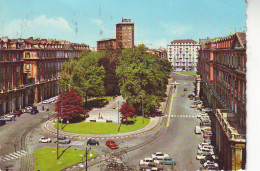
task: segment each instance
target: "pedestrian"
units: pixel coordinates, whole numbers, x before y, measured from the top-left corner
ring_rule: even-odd
[[[42,106],[42,110],[44,111],[44,106]]]
[[[49,108],[47,106],[46,111],[49,111]]]

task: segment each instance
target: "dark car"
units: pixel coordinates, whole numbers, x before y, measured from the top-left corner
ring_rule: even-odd
[[[209,155],[204,158],[206,159],[202,159],[201,158],[200,163],[203,164],[207,161],[214,161],[215,163],[215,159],[210,155]]]
[[[36,106],[33,106],[31,112],[31,114],[35,114],[39,113],[39,112]]]
[[[95,146],[99,145],[99,142],[94,139],[89,139],[87,143],[87,145],[97,145]]]
[[[1,118],[0,119],[0,126],[5,125],[6,124],[6,120]]]
[[[187,88],[184,88],[184,91],[187,91]]]

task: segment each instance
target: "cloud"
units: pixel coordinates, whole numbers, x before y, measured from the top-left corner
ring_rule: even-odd
[[[160,39],[152,41],[147,40],[143,41],[137,40],[135,41],[135,45],[137,46],[141,44],[143,44],[147,47],[151,49],[159,49],[160,47],[165,48],[167,48],[167,40],[165,38],[161,38],[163,39]]]
[[[16,37],[26,38],[31,36],[45,38],[60,38],[64,39],[64,35],[69,34],[73,34],[74,30],[71,28],[69,24],[64,18],[60,17],[52,18],[48,18],[44,15],[42,15],[31,20],[25,19],[17,19],[13,20],[9,23],[3,28],[3,36]]]
[[[181,36],[186,34],[193,28],[192,25],[175,24],[174,24],[163,23],[161,24],[162,26],[166,31],[168,33],[172,36]]]

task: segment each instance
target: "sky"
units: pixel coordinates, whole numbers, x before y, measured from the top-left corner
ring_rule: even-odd
[[[84,43],[90,45],[90,47],[96,47],[96,41],[101,39],[116,38],[116,24],[121,22],[122,18],[131,19],[135,24],[135,46],[142,43],[151,48],[166,48],[169,43],[176,39],[191,39],[198,41],[202,38],[210,38],[227,36],[231,33],[233,34],[237,31],[246,31],[246,2],[243,0],[86,0],[0,0],[0,37],[19,38],[27,38],[31,37],[67,40],[76,43]]]

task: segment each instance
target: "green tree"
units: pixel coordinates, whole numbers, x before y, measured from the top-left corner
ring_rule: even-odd
[[[118,59],[121,53],[121,51],[116,49],[108,48],[107,49],[105,52],[105,55],[101,58],[100,59],[100,65],[103,65],[105,70],[105,75],[104,82],[106,93],[106,95],[111,96],[119,95],[120,94],[120,90],[118,84],[118,78],[116,74],[116,68],[117,68],[119,64],[119,60]]]
[[[119,83],[120,91],[124,98],[126,98],[128,104],[132,106],[136,109],[139,114],[141,113],[141,106],[142,100],[144,105],[145,113],[150,114],[156,111],[159,106],[165,95],[166,90],[168,81],[168,76],[171,70],[171,66],[168,61],[159,58],[155,55],[146,52],[146,46],[142,45],[132,49],[126,49],[122,51],[122,54],[119,59],[121,65],[117,68],[116,72],[119,79]]]
[[[72,60],[71,59],[68,63],[64,63],[61,78],[59,81],[59,85],[65,90],[72,88],[76,91],[78,95],[85,99],[85,106],[89,97],[95,97],[100,96],[105,94],[104,82],[103,82],[105,71],[103,66],[100,66],[99,61],[103,54],[101,53],[88,52],[84,52],[83,54],[78,61]]]

